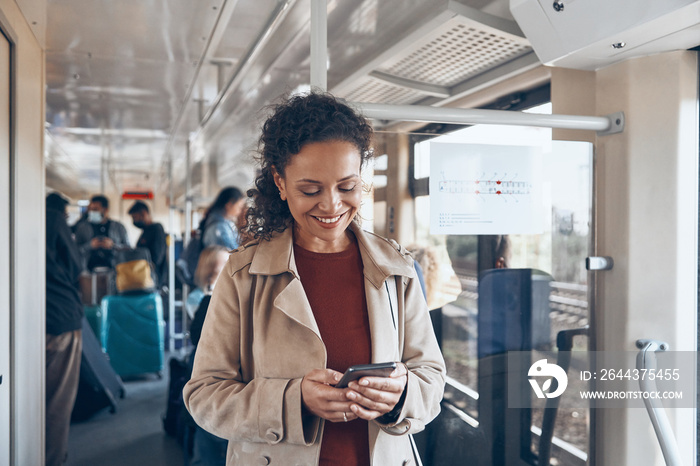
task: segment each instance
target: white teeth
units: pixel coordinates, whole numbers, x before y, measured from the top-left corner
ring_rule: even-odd
[[[343,215],[332,218],[326,218],[314,217],[318,220],[324,223],[326,223],[328,224],[336,222],[341,216]]]

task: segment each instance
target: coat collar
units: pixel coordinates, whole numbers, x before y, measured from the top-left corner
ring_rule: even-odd
[[[350,229],[358,240],[365,276],[378,290],[389,276],[396,275],[411,277],[415,275],[412,261],[409,254],[396,243],[373,234],[362,230],[356,222],[351,222]],[[282,232],[273,236],[269,241],[260,241],[250,267],[249,274],[276,275],[289,272],[298,278],[298,274],[293,253],[293,228],[289,227]]]

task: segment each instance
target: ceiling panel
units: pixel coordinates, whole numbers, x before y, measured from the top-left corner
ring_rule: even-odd
[[[254,171],[251,155],[268,104],[280,96],[309,85],[310,0],[207,0],[200,2],[181,0],[49,0],[46,31],[47,131],[51,142],[47,144],[47,183],[69,180],[84,193],[137,188],[149,183],[152,189],[165,192],[169,183],[169,161],[173,159],[173,178],[177,198],[184,187],[187,170],[184,163],[190,138],[194,137],[193,163],[200,164],[200,190],[216,189],[216,185],[252,178]],[[403,104],[445,99],[468,80],[484,74],[529,52],[528,45],[508,15],[507,0],[328,0],[328,88],[349,100]]]

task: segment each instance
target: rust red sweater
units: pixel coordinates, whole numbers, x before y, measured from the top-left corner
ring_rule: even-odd
[[[301,281],[312,309],[327,351],[327,367],[343,373],[350,365],[371,363],[371,345],[369,321],[364,289],[363,267],[358,245],[354,242],[349,248],[339,253],[315,253],[294,245],[295,260]],[[369,465],[368,424],[366,420],[357,419],[346,423],[325,422],[319,465],[355,466]]]

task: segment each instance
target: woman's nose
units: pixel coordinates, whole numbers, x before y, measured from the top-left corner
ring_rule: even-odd
[[[341,205],[341,201],[339,193],[332,191],[327,191],[322,197],[319,207],[324,211],[330,213],[335,213]]]

